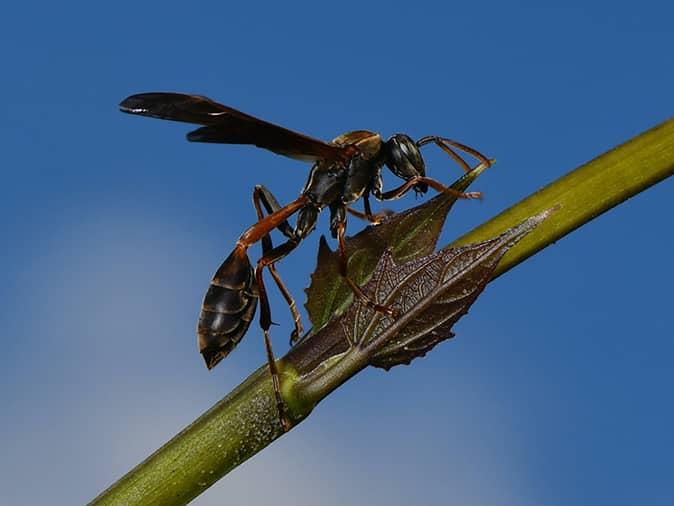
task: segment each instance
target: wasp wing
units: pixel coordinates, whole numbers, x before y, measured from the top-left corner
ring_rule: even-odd
[[[188,133],[187,140],[194,142],[205,142],[231,144],[248,144],[257,146],[288,157],[306,160],[346,160],[350,153],[348,148],[324,142],[251,116],[202,96],[177,93],[155,92],[133,95],[128,97],[119,104],[120,110],[127,113],[203,125],[203,127]]]

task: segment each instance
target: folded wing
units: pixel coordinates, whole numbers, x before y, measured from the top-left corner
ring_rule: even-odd
[[[154,92],[132,95],[122,101],[119,106],[121,111],[132,114],[203,125],[202,127],[189,133],[187,137],[189,141],[231,144],[245,144],[254,145],[288,157],[305,160],[347,160],[352,153],[347,146],[339,146],[321,141],[251,116],[202,96],[177,93]]]

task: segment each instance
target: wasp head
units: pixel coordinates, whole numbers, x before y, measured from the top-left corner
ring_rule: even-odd
[[[388,139],[384,145],[385,157],[385,164],[395,175],[407,181],[417,176],[425,176],[425,163],[415,142],[408,136],[404,134],[395,134]],[[424,194],[428,188],[427,183],[418,183],[414,188],[415,192]]]

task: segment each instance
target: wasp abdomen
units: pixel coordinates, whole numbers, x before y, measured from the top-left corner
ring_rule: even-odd
[[[246,332],[255,313],[259,294],[252,267],[245,251],[234,250],[222,264],[214,276],[205,295],[201,310],[197,329],[199,348],[209,370],[229,354],[239,342]]]

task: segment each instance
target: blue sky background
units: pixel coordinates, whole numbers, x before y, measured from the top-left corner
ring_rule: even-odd
[[[445,135],[461,140],[499,160],[475,186],[487,195],[483,202],[459,202],[447,223],[445,243],[583,162],[673,115],[674,63],[671,2],[491,2],[276,4],[210,2],[149,4],[122,0],[108,4],[85,2],[14,2],[4,7],[0,21],[1,91],[0,282],[0,429],[0,504],[84,504],[233,388],[264,360],[262,339],[253,330],[230,358],[209,374],[196,351],[194,330],[203,292],[239,233],[255,219],[250,197],[253,184],[266,183],[283,203],[297,196],[310,167],[253,148],[186,143],[186,125],[131,117],[117,112],[117,102],[133,92],[167,90],[200,93],[250,113],[327,140],[351,129]],[[672,296],[674,240],[671,235],[674,181],[669,180],[635,198],[549,248],[493,284],[456,329],[458,336],[409,368],[363,372],[318,407],[310,419],[202,495],[194,504],[459,504],[464,505],[673,504],[674,441]],[[279,267],[299,300],[315,261],[318,232]],[[443,180],[452,181],[460,172],[445,155],[428,149],[429,173]],[[276,351],[284,352],[291,323],[280,300],[274,298]]]

